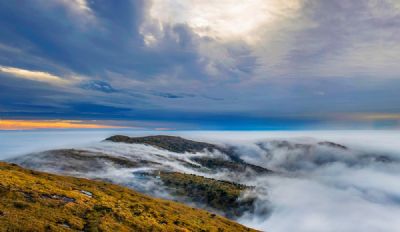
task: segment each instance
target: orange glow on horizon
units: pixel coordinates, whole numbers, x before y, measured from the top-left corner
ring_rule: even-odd
[[[118,128],[123,128],[119,126],[104,125],[92,123],[86,121],[74,120],[0,120],[0,130],[23,130],[46,129],[95,129]]]
[[[385,120],[400,120],[400,114],[398,113],[350,113],[348,114],[344,114],[340,115],[340,114],[336,116],[337,119],[341,119],[358,120],[374,121]]]

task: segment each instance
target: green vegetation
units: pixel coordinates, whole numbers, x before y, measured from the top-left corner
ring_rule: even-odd
[[[103,182],[77,178],[60,176],[28,170],[15,165],[0,162],[0,231],[255,231],[227,219],[203,210],[194,209],[175,202],[152,198],[123,187]],[[232,185],[220,186],[218,191],[222,191],[230,197],[238,196],[238,189],[245,189],[238,184],[236,189]],[[163,179],[167,181],[169,174],[163,174]]]
[[[237,172],[241,173],[246,171],[247,170],[251,170],[257,173],[261,174],[265,174],[272,173],[272,171],[261,167],[243,162],[234,162],[226,160],[220,158],[204,157],[195,157],[191,159],[203,166],[213,170],[220,169],[226,169],[230,171]]]
[[[241,194],[246,190],[250,189],[251,187],[231,182],[202,177],[197,175],[174,172],[161,172],[160,177],[164,184],[170,188],[175,195],[184,196],[189,197],[191,201],[206,204],[215,209],[222,211],[229,217],[236,217],[241,215],[245,211],[252,209],[254,200],[253,198],[244,199],[240,199]]]
[[[189,140],[179,137],[173,136],[159,135],[155,136],[139,137],[131,137],[120,135],[116,135],[106,139],[106,141],[119,142],[135,144],[145,144],[158,147],[164,149],[174,152],[179,153],[191,152],[192,153],[199,152],[205,150],[220,150],[220,148],[215,145],[206,143]]]

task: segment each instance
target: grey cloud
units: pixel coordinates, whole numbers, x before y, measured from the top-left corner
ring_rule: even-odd
[[[110,93],[117,92],[110,84],[104,81],[97,80],[93,80],[81,84],[80,87],[87,90],[93,90],[102,92],[106,93]]]

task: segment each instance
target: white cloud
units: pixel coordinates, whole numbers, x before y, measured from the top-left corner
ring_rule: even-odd
[[[34,81],[43,82],[55,85],[64,85],[73,83],[79,80],[80,78],[76,76],[71,76],[68,78],[61,77],[47,72],[32,70],[22,69],[13,67],[5,66],[0,66],[0,72],[3,73],[14,76],[14,77],[21,78]]]
[[[95,16],[93,11],[90,7],[89,1],[87,0],[41,0],[43,6],[52,8],[53,7],[58,7],[60,6],[65,8],[73,20],[79,21],[79,23],[91,23],[95,22]]]
[[[87,0],[58,0],[59,2],[63,4],[71,10],[79,14],[83,14],[87,15],[92,13],[92,11],[88,4]]]
[[[193,0],[189,1],[171,0],[153,0],[149,5],[147,15],[141,27],[140,32],[146,45],[154,48],[158,42],[162,41],[169,28],[178,25],[183,25],[189,28],[195,36],[192,38],[194,46],[200,56],[199,62],[210,76],[217,77],[221,80],[233,75],[237,77],[245,76],[240,67],[242,63],[246,63],[247,55],[250,59],[268,54],[268,65],[273,67],[273,63],[279,63],[278,59],[282,59],[289,49],[287,39],[294,39],[289,35],[283,37],[281,31],[295,30],[306,25],[298,19],[300,10],[304,4],[303,0],[286,1],[280,0],[262,0],[240,1],[227,0],[219,1],[203,1]],[[297,21],[296,26],[291,25],[288,21]],[[176,35],[178,43],[180,35]]]
[[[170,24],[186,24],[197,34],[201,36],[210,37],[214,39],[223,41],[238,40],[245,40],[252,42],[257,39],[262,28],[275,23],[283,18],[290,17],[302,6],[301,1],[297,0],[293,1],[271,0],[256,0],[244,1],[222,0],[205,1],[193,0],[189,1],[173,0],[153,0],[149,10],[149,19],[158,22]]]
[[[305,0],[284,1],[280,0],[260,0],[242,1],[224,0],[220,1],[182,0],[152,0],[147,9],[147,14],[140,30],[146,44],[153,47],[163,40],[166,32],[171,26],[184,25],[194,33],[193,43],[200,57],[200,63],[210,76],[215,76],[229,78],[233,74],[246,77],[241,80],[260,80],[283,76],[311,76],[324,78],[335,76],[350,77],[354,76],[393,77],[400,71],[397,64],[400,60],[397,34],[396,21],[400,16],[400,6],[397,0],[370,0],[363,2],[355,2],[341,1],[329,2]],[[240,69],[242,54],[231,51],[238,46],[242,46],[248,55],[256,61],[251,74],[241,73]]]

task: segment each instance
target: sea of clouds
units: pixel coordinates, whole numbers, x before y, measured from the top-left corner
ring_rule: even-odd
[[[123,157],[133,160],[146,160],[151,162],[146,167],[135,169],[127,169],[117,168],[112,165],[106,165],[103,171],[73,174],[93,178],[105,178],[155,196],[173,199],[157,180],[144,179],[136,174],[149,169],[163,169],[195,174],[213,178],[236,181],[248,185],[255,186],[254,190],[246,194],[256,195],[256,210],[245,214],[236,220],[245,225],[261,230],[274,232],[289,231],[311,232],[316,231],[400,231],[400,223],[398,217],[400,213],[400,133],[396,131],[309,131],[239,132],[203,131],[195,132],[174,132],[162,133],[177,135],[187,138],[232,147],[240,157],[247,162],[273,170],[276,174],[268,175],[252,175],[248,173],[232,173],[227,171],[207,172],[192,168],[184,163],[193,162],[189,158],[193,156],[210,156],[224,158],[224,154],[209,152],[193,154],[179,154],[144,145],[136,145],[105,142],[99,142],[108,136],[118,134],[137,136],[153,134],[160,134],[158,132],[102,131],[71,131],[63,132],[0,132],[0,146],[4,152],[0,159],[13,158],[26,153],[50,149],[75,147],[96,152],[101,152],[118,157]],[[320,143],[327,141],[336,143],[346,147],[328,146]],[[40,162],[40,156],[38,156],[35,162]]]

